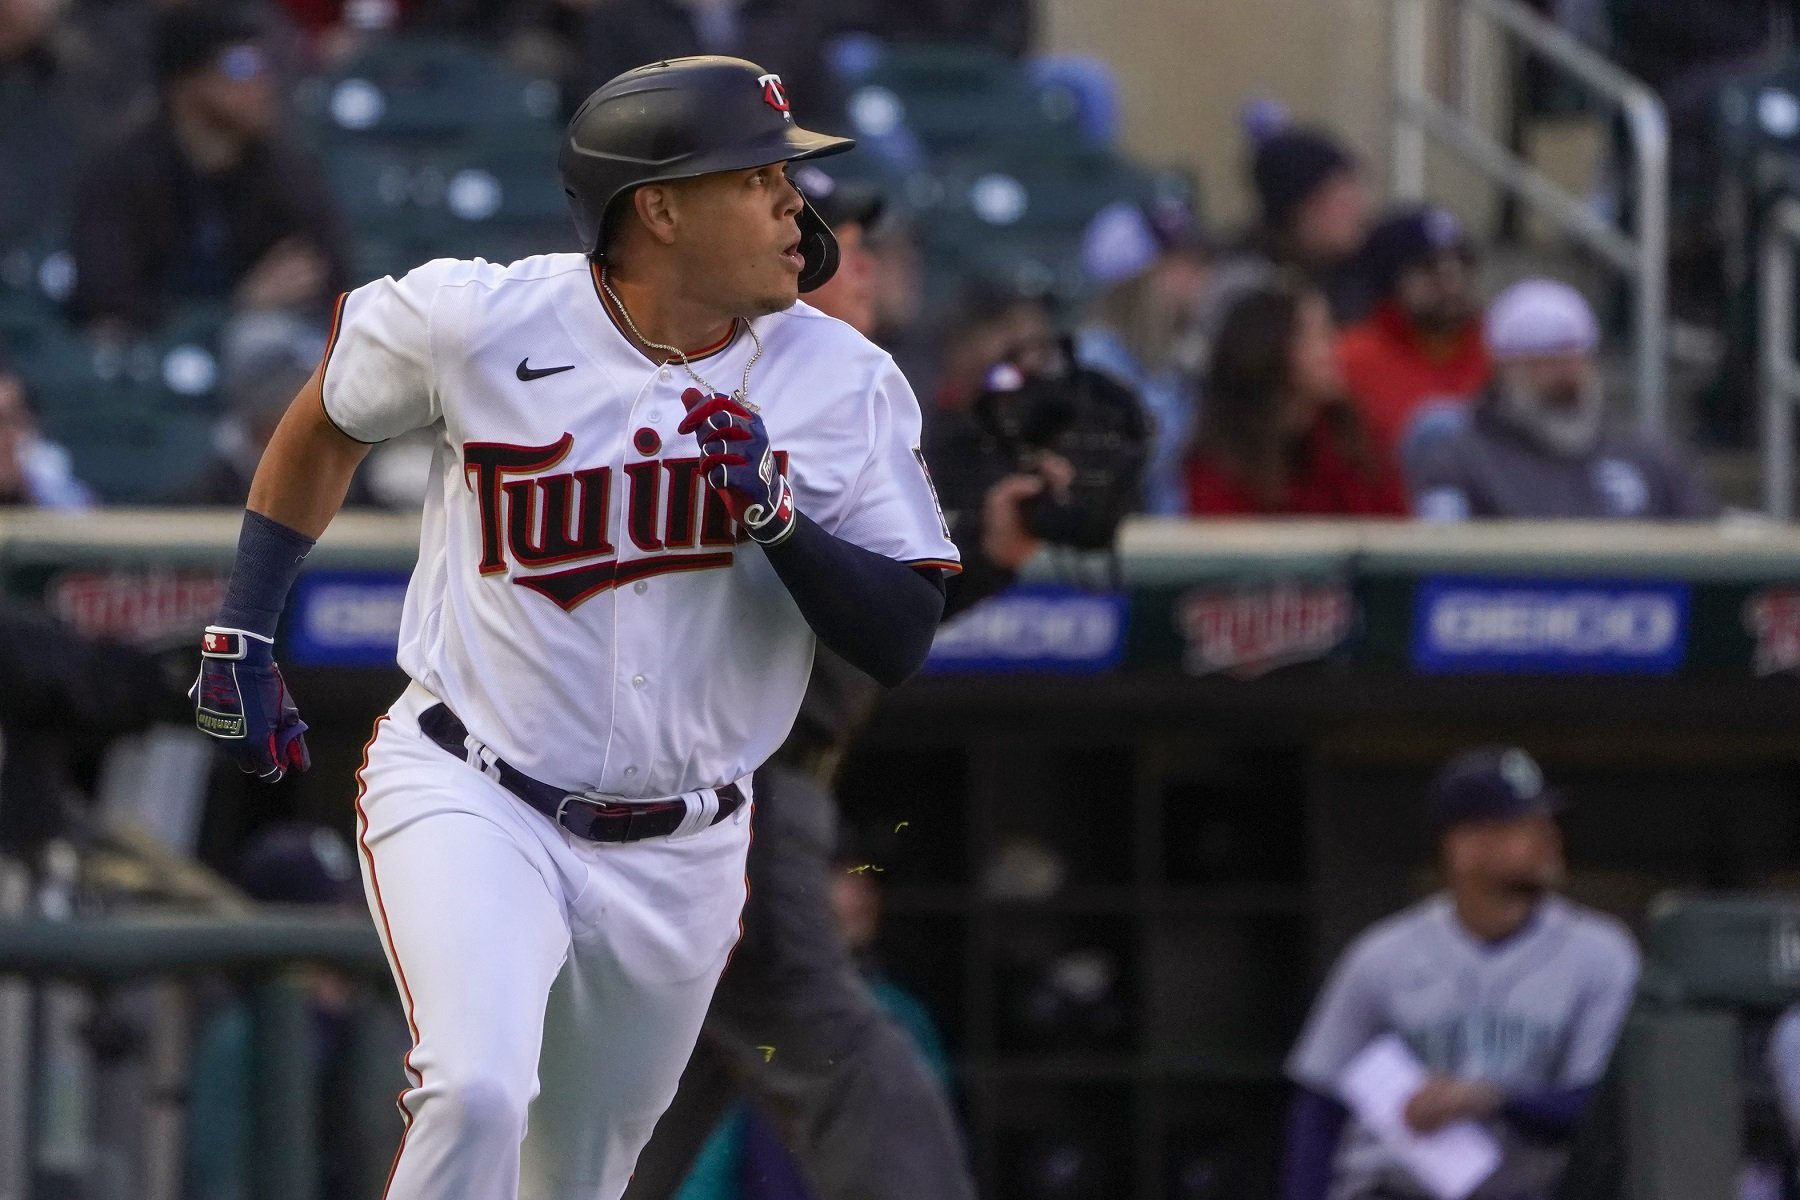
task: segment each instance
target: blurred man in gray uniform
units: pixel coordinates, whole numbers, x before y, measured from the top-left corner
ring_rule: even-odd
[[[1583,296],[1564,283],[1534,278],[1502,292],[1489,309],[1485,331],[1496,368],[1495,378],[1463,427],[1419,448],[1408,463],[1415,512],[1427,520],[1456,521],[1474,518],[1703,519],[1716,515],[1714,499],[1691,465],[1675,448],[1606,419],[1604,389],[1594,357],[1601,337],[1595,315]]]
[[[1621,923],[1554,895],[1563,874],[1562,840],[1554,816],[1559,803],[1530,755],[1518,748],[1490,747],[1453,758],[1431,785],[1429,807],[1447,889],[1365,931],[1338,962],[1287,1064],[1297,1088],[1284,1173],[1283,1200],[1426,1200],[1430,1193],[1416,1183],[1376,1136],[1355,1121],[1339,1099],[1343,1070],[1376,1038],[1397,1034],[1430,1074],[1404,1110],[1407,1124],[1425,1134],[1466,1119],[1482,1123],[1502,1148],[1501,1166],[1474,1194],[1475,1200],[1550,1200],[1566,1162],[1568,1143],[1605,1071],[1636,986],[1640,956]]]

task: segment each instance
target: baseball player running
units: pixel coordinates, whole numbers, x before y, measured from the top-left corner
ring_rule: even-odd
[[[1483,1123],[1501,1144],[1502,1164],[1474,1195],[1480,1200],[1551,1200],[1566,1161],[1568,1142],[1605,1070],[1634,991],[1640,963],[1635,944],[1619,922],[1553,895],[1563,869],[1556,794],[1546,788],[1537,763],[1522,749],[1494,747],[1453,758],[1431,785],[1430,811],[1448,889],[1363,933],[1337,964],[1287,1065],[1297,1088],[1284,1176],[1285,1200],[1425,1200],[1430,1195],[1338,1101],[1338,1079],[1357,1054],[1382,1034],[1397,1034],[1432,1074],[1404,1111],[1409,1126],[1424,1134],[1465,1119]]]
[[[899,683],[925,660],[955,560],[920,454],[918,404],[888,356],[852,330],[796,301],[835,268],[833,235],[788,179],[783,165],[852,145],[793,125],[781,79],[744,60],[700,56],[653,64],[612,79],[572,119],[559,162],[586,254],[538,256],[510,265],[440,260],[347,294],[324,363],[290,408],[258,471],[224,608],[205,636],[196,719],[249,769],[271,779],[308,764],[301,722],[272,659],[277,618],[301,561],[328,523],[369,444],[424,426],[438,439],[418,561],[403,611],[399,661],[413,681],[377,726],[359,774],[359,839],[366,889],[411,1027],[404,1135],[385,1194],[395,1200],[615,1200],[675,1087],[738,929],[754,771],[786,737],[807,682],[815,638],[884,683]]]

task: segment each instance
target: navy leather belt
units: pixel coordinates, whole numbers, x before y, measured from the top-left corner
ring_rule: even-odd
[[[595,798],[562,790],[531,778],[503,761],[492,759],[489,775],[515,796],[577,836],[599,842],[632,842],[674,834],[688,818],[689,803],[681,798],[640,803]],[[419,726],[429,739],[455,758],[470,760],[467,726],[445,705],[440,702],[420,713]],[[741,789],[733,782],[715,790],[718,808],[707,825],[716,824],[736,811],[745,801]]]

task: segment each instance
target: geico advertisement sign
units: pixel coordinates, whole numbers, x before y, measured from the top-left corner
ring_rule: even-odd
[[[928,663],[928,669],[971,671],[1102,671],[1116,666],[1122,653],[1126,606],[1123,595],[1087,592],[1054,585],[1021,585],[981,604],[944,625],[936,637]]]
[[[355,667],[382,667],[394,664],[408,578],[405,574],[385,571],[361,572],[307,572],[298,582],[290,609],[290,625],[282,654],[292,664]]]
[[[1669,673],[1679,668],[1685,655],[1689,598],[1687,586],[1674,583],[1572,583],[1557,581],[1426,579],[1417,591],[1412,658],[1416,668],[1429,672],[1496,671],[1582,673]]]

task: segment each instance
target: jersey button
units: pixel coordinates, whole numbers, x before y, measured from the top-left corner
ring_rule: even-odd
[[[623,773],[624,777],[628,779],[635,777],[638,772],[638,768],[634,765],[625,767]]]
[[[639,581],[634,586],[634,591],[641,595],[647,592],[648,586],[647,581]]]
[[[644,675],[640,674],[634,676],[631,681],[634,688],[640,689],[644,687],[647,681]]]
[[[671,376],[671,371],[666,367],[664,367],[659,370],[659,377],[665,380],[669,379]]]

